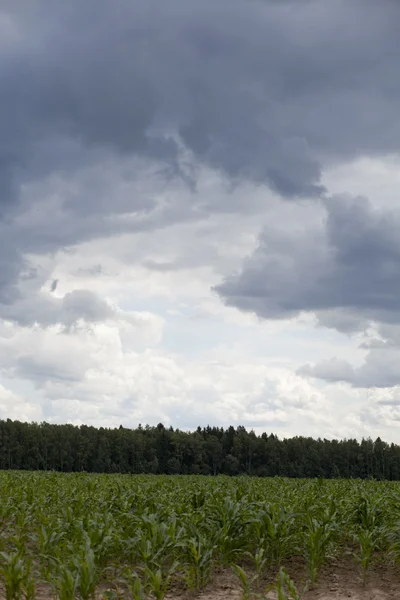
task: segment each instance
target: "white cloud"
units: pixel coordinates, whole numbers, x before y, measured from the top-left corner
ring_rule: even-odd
[[[193,359],[185,357],[185,353],[166,353],[162,346],[152,349],[132,350],[123,344],[124,331],[120,323],[92,325],[90,329],[83,325],[66,334],[60,327],[6,327],[7,335],[1,338],[0,357],[6,374],[33,382],[36,388],[36,416],[55,422],[89,423],[105,426],[134,426],[141,422],[154,424],[160,421],[187,429],[206,423],[244,425],[260,432],[264,430],[277,432],[282,435],[300,433],[317,435],[328,430],[331,425],[328,415],[335,407],[321,389],[293,373],[290,365],[277,364],[275,357],[265,358],[256,355],[249,360],[245,352],[221,346],[212,348]],[[239,325],[237,331],[239,336],[244,327]]]
[[[202,424],[235,425],[243,424],[260,432],[266,430],[283,435],[362,436],[368,426],[361,419],[355,389],[344,392],[349,403],[337,411],[344,390],[296,375],[296,369],[307,360],[312,362],[316,356],[328,360],[334,350],[345,360],[361,363],[367,351],[357,348],[360,340],[318,326],[315,317],[301,315],[294,319],[264,320],[223,305],[210,288],[240,262],[240,257],[253,252],[259,231],[267,221],[290,231],[318,222],[321,216],[306,204],[288,205],[269,196],[269,203],[264,215],[213,215],[206,221],[187,221],[164,228],[155,235],[149,232],[121,233],[80,243],[52,254],[30,254],[29,259],[37,277],[19,281],[21,296],[11,307],[20,322],[2,321],[0,329],[0,362],[7,382],[33,384],[21,397],[31,408],[34,418],[58,422],[88,423],[105,426],[136,426],[139,422],[155,424],[159,421],[186,429]],[[263,194],[260,189],[248,187],[235,194],[245,202],[248,193]],[[223,193],[220,182],[208,184],[215,194]]]
[[[24,398],[8,389],[1,384],[0,385],[0,419],[11,419],[30,422],[40,420],[42,415],[41,407],[32,402],[30,398]]]

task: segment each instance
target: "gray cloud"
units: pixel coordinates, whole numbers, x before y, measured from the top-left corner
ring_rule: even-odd
[[[400,386],[400,325],[396,323],[378,323],[375,327],[377,331],[360,344],[360,348],[368,351],[362,365],[354,368],[349,362],[336,358],[315,363],[314,365],[308,364],[302,366],[298,371],[299,375],[307,376],[331,382],[346,382],[357,388],[392,388]],[[394,405],[399,404],[398,399],[380,400],[381,405]]]
[[[393,349],[377,348],[372,350],[368,353],[364,362],[360,367],[354,368],[346,361],[335,358],[311,365],[305,365],[299,369],[298,374],[324,380],[330,382],[346,382],[357,388],[390,388],[400,385],[400,349]]]
[[[74,290],[74,291],[66,294],[62,300],[62,311],[69,317],[66,319],[67,323],[75,323],[78,319],[83,319],[88,322],[94,322],[103,321],[115,317],[115,310],[105,301],[89,290]]]
[[[259,245],[254,254],[245,261],[240,272],[232,275],[215,288],[227,304],[255,313],[263,318],[282,318],[297,315],[304,311],[316,313],[322,324],[346,331],[365,329],[371,321],[400,323],[400,240],[398,234],[400,227],[400,211],[386,212],[373,209],[365,199],[354,199],[335,197],[325,202],[326,218],[319,228],[307,229],[287,233],[268,227],[261,236]]]
[[[337,382],[344,381],[351,382],[355,381],[355,370],[347,361],[336,358],[322,361],[314,366],[310,365],[305,365],[298,370],[298,374],[317,378],[332,382]]]
[[[34,297],[28,294],[3,307],[2,312],[2,318],[26,326],[36,324],[45,327],[59,324],[68,329],[72,327],[82,320],[89,324],[117,318],[117,311],[109,304],[92,291],[82,289],[78,289],[68,293],[62,299],[50,294],[40,294],[36,292]]]
[[[193,192],[186,203],[169,196],[158,206],[155,195],[139,187],[133,192],[115,188],[115,165],[134,165],[118,170],[118,182],[133,182],[145,167],[157,172],[160,186],[180,175],[192,183],[201,163],[223,173],[232,184],[248,181],[268,186],[287,199],[325,195],[320,179],[322,167],[357,156],[400,151],[400,127],[397,117],[400,89],[397,83],[399,5],[388,1],[276,1],[212,0],[197,1],[121,0],[116,7],[105,0],[58,2],[5,1],[0,16],[0,131],[0,253],[8,258],[0,259],[0,302],[11,304],[21,292],[18,284],[26,253],[44,253],[95,237],[122,231],[153,230],[183,219],[207,217],[207,211],[229,211],[217,202],[197,204]],[[369,212],[361,208],[343,209],[342,202],[330,207],[327,231],[299,233],[282,243],[272,231],[265,234],[259,249],[240,276],[226,281],[218,290],[230,303],[272,317],[295,314],[302,310],[320,310],[322,319],[329,319],[329,310],[361,307],[366,318],[396,318],[396,248],[394,224],[384,222],[362,223],[363,212],[373,220]],[[342,220],[348,218],[365,239],[352,240]],[[379,295],[367,280],[367,257]],[[46,196],[56,199],[57,210],[42,203]],[[239,212],[248,210],[245,203],[229,208]],[[302,281],[292,289],[301,267]],[[389,271],[378,272],[383,260]],[[385,245],[378,237],[390,233]]]
[[[184,0],[120,2],[117,10],[106,1],[68,2],[68,8],[43,0],[34,4],[6,2],[1,23],[5,58],[0,73],[0,114],[3,143],[1,149],[3,204],[10,201],[12,186],[50,171],[64,171],[79,166],[83,151],[73,150],[73,142],[92,152],[85,160],[92,160],[102,149],[126,155],[133,153],[167,162],[176,169],[179,150],[176,139],[177,134],[195,157],[236,178],[246,178],[268,184],[284,196],[315,195],[323,191],[319,181],[323,161],[360,154],[399,150],[400,132],[395,118],[400,91],[392,84],[397,70],[397,19],[400,9],[388,1],[378,5],[357,0],[350,2],[265,2],[233,0],[194,2]],[[354,28],[362,19],[363,26],[354,37]]]

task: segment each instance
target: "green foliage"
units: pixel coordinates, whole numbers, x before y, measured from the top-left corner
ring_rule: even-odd
[[[42,423],[24,423],[8,420],[0,420],[0,469],[40,471],[109,473],[150,474],[251,475],[269,477],[282,476],[304,478],[348,478],[400,480],[400,446],[387,444],[378,438],[374,440],[317,440],[297,436],[291,439],[280,440],[274,435],[257,435],[241,426],[224,428],[206,426],[190,433],[160,425],[126,429],[122,427],[112,429]],[[202,485],[190,498],[194,508],[199,508],[202,502],[207,502],[207,489]],[[31,503],[26,497],[27,507]]]
[[[83,553],[74,560],[78,576],[78,580],[77,589],[81,600],[93,600],[95,597],[97,587],[100,581],[100,575],[98,567],[96,563],[95,554],[87,539]]]
[[[146,596],[145,590],[140,579],[139,575],[134,571],[132,572],[128,572],[126,577],[126,581],[128,585],[128,588],[133,600],[145,600]]]
[[[215,548],[212,541],[198,531],[190,532],[196,535],[188,538],[181,543],[181,546],[184,551],[186,566],[186,573],[185,578],[189,589],[201,590],[208,583],[210,578]]]
[[[214,508],[211,512],[209,519],[214,536],[214,544],[218,551],[221,561],[225,564],[231,564],[237,556],[245,551],[248,539],[249,526],[252,521],[251,512],[251,507],[248,503],[245,497],[238,501],[228,497],[223,497],[220,502],[214,504]]]
[[[8,553],[2,552],[1,557],[0,574],[4,587],[6,600],[18,600],[21,598],[28,600],[33,600],[35,593],[35,584],[34,580],[31,576],[31,560],[25,561],[23,557],[17,552]]]
[[[258,573],[250,577],[247,575],[243,568],[238,565],[233,565],[232,568],[235,574],[238,578],[242,589],[242,600],[248,600],[252,597],[253,593],[253,585],[258,578]]]
[[[362,572],[363,585],[365,586],[366,582],[366,578],[368,569],[370,565],[376,545],[377,536],[375,530],[361,529],[355,536],[355,540],[358,544],[359,548],[358,553],[355,553],[355,557],[359,562],[361,566]]]
[[[301,597],[293,581],[288,574],[284,569],[280,569],[278,576],[278,580],[276,586],[277,600],[300,600]]]
[[[79,582],[78,573],[69,569],[67,565],[59,565],[55,574],[51,578],[52,587],[60,600],[75,600]]]
[[[293,527],[294,523],[294,514],[283,506],[277,503],[261,504],[252,522],[257,537],[260,541],[260,545],[263,550],[263,558],[272,565],[280,565],[285,555],[293,551],[294,533]],[[259,555],[258,561],[261,559]]]
[[[149,593],[152,593],[156,600],[163,600],[167,592],[171,579],[173,575],[176,571],[179,565],[179,564],[176,560],[168,569],[165,573],[160,567],[153,569],[148,568],[150,567],[145,567],[144,571],[146,584],[145,587]]]
[[[284,568],[304,562],[309,582],[314,585],[323,567],[333,557],[354,555],[359,562],[364,581],[375,555],[400,562],[400,484],[393,482],[344,480],[146,475],[95,475],[84,473],[40,473],[1,471],[0,476],[0,596],[10,600],[34,600],[37,588],[48,587],[58,600],[91,600],[98,597],[101,591],[104,598],[162,599],[176,588],[201,591],[221,568],[232,567],[242,591],[243,598],[260,597],[267,581],[279,574],[276,591],[280,598],[297,599],[298,593]]]
[[[319,572],[326,559],[329,550],[338,531],[338,526],[336,518],[337,514],[335,500],[331,498],[327,507],[324,503],[317,503],[307,507],[307,512],[305,517],[304,534],[304,547],[307,563],[308,573],[311,584],[316,582]]]

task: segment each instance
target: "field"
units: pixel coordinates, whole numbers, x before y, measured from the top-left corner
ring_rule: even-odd
[[[346,597],[380,599],[400,596],[400,483],[351,480],[318,480],[272,479],[187,476],[136,476],[11,472],[0,474],[0,595],[7,599],[59,598],[63,600],[101,598],[217,598],[221,599],[284,598],[342,598]]]

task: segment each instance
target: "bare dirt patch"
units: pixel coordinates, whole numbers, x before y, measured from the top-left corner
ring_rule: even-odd
[[[371,566],[365,587],[363,587],[359,569],[354,560],[349,557],[349,561],[341,560],[330,564],[323,570],[315,587],[307,591],[301,596],[303,600],[344,600],[349,598],[353,600],[400,600],[400,568],[387,564],[383,561]],[[230,569],[226,569],[216,572],[212,582],[202,593],[195,593],[180,589],[175,589],[167,595],[166,600],[242,600],[242,591],[236,577]],[[304,568],[300,561],[293,561],[285,567],[296,582],[299,592],[304,592]],[[37,600],[49,600],[54,598],[48,586],[37,586]],[[102,585],[102,590],[98,592],[98,600],[104,599],[103,592],[113,587],[110,583]],[[272,584],[273,579],[265,579],[261,585],[261,589],[265,589]],[[276,600],[276,594],[271,591],[263,597],[272,600]],[[125,598],[130,598],[128,593]]]
[[[353,600],[377,600],[400,599],[400,569],[384,563],[371,566],[365,587],[363,587],[359,571],[353,560],[349,560],[330,565],[322,572],[318,582],[313,589],[308,590],[302,596],[303,600],[343,600],[349,598]],[[178,591],[168,596],[168,600],[242,600],[242,591],[233,573],[228,570],[219,573],[213,583],[202,592],[196,595]],[[299,565],[293,564],[292,569],[288,568],[292,576],[296,581],[300,592],[304,591],[304,579]],[[276,598],[276,594],[269,592],[267,598],[272,600]],[[263,585],[264,590],[270,582],[265,581]]]

